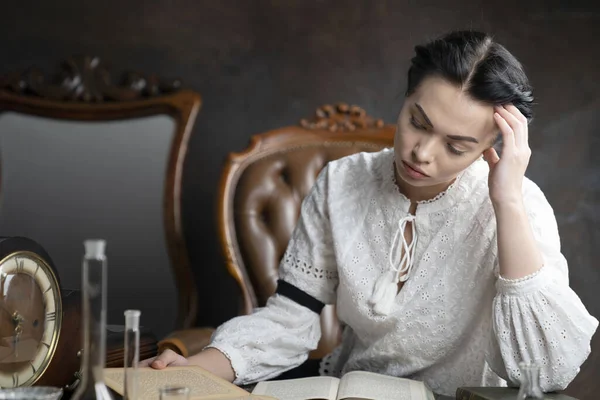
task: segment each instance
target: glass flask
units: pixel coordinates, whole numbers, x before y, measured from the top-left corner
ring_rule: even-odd
[[[106,337],[106,310],[107,262],[105,254],[106,241],[102,240],[87,240],[84,243],[85,251],[82,268],[82,327],[83,333],[81,375],[81,379],[77,388],[71,399],[76,400],[114,400],[104,382],[104,377]]]

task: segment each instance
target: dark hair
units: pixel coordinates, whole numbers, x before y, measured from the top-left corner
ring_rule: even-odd
[[[423,45],[415,46],[415,55],[408,73],[408,84],[406,96],[411,95],[426,77],[435,75],[461,87],[475,100],[494,105],[500,105],[511,103],[530,121],[533,116],[532,108],[533,100],[532,89],[521,64],[505,47],[493,41],[490,35],[475,31],[455,31]]]

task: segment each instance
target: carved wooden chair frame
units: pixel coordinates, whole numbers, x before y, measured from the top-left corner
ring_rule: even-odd
[[[175,119],[176,127],[168,159],[163,199],[163,217],[166,239],[166,245],[178,291],[178,314],[176,326],[182,328],[193,326],[197,313],[197,300],[194,279],[183,234],[181,204],[182,178],[183,166],[189,140],[195,120],[201,106],[201,96],[194,91],[181,89],[181,82],[177,80],[168,81],[152,76],[133,72],[125,73],[120,83],[114,84],[109,73],[97,57],[72,57],[63,62],[59,72],[49,80],[36,68],[22,73],[15,73],[0,77],[0,112],[11,111],[59,119],[86,121],[104,121],[126,119],[165,113]]]

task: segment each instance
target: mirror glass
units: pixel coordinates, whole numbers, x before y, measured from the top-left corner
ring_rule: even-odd
[[[175,119],[165,114],[124,120],[92,122],[53,119],[5,111],[0,116],[0,236],[26,236],[40,243],[49,253],[57,267],[63,289],[80,288],[83,241],[89,238],[99,238],[107,240],[108,282],[108,324],[124,324],[123,311],[128,308],[142,310],[141,324],[160,338],[173,329],[176,315],[176,290],[168,256],[163,218],[163,200],[168,158],[176,127]]]

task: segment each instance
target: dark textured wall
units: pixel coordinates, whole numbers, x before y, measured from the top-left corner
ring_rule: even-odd
[[[298,121],[312,113],[317,105],[341,100],[361,105],[371,114],[392,122],[401,106],[407,68],[413,45],[453,28],[476,28],[490,31],[524,63],[536,90],[537,116],[530,129],[533,155],[528,175],[542,187],[554,207],[561,230],[564,252],[571,265],[571,283],[595,317],[600,315],[600,301],[596,292],[600,284],[600,228],[600,158],[597,154],[600,120],[600,7],[598,2],[534,1],[487,1],[463,0],[454,2],[361,0],[213,1],[122,0],[86,1],[58,1],[4,2],[0,14],[0,74],[34,65],[51,72],[59,61],[72,54],[97,55],[110,64],[113,73],[132,68],[169,77],[181,77],[187,86],[203,94],[204,103],[192,140],[184,177],[184,209],[186,234],[201,289],[200,324],[216,324],[236,313],[237,293],[220,260],[214,221],[215,196],[223,160],[228,152],[243,150],[252,134]]]

